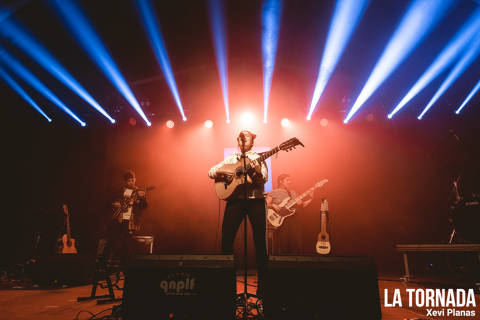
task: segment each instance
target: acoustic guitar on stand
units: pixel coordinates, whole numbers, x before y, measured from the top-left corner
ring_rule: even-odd
[[[325,199],[323,199],[321,205],[321,230],[319,234],[318,235],[318,239],[316,245],[316,252],[319,254],[324,255],[328,255],[331,251],[331,246],[328,232],[327,231],[327,223],[328,205],[328,201]]]
[[[65,203],[62,207],[63,211],[66,216],[66,234],[63,235],[61,240],[62,242],[60,253],[65,254],[74,254],[78,253],[76,248],[75,245],[75,239],[71,238],[71,234],[69,218],[69,213],[68,208],[66,204]]]

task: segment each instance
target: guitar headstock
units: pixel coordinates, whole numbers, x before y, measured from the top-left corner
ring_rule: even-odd
[[[62,207],[63,211],[66,216],[70,215],[69,214],[68,208],[66,204],[63,204]]]
[[[322,198],[321,207],[321,212],[327,212],[328,210],[328,200],[324,198],[323,200]]]
[[[324,179],[320,181],[315,184],[314,188],[319,188],[321,187],[328,182],[328,179]]]
[[[295,137],[284,142],[279,145],[279,149],[285,151],[290,151],[296,147],[296,146],[300,145],[303,147],[304,147],[303,143]]]

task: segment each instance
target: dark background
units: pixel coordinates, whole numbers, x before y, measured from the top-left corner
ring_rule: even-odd
[[[235,137],[244,126],[236,121],[242,112],[251,110],[260,120],[263,113],[263,96],[261,46],[261,1],[228,1],[226,7],[231,125],[225,125],[224,108],[211,37],[207,3],[203,1],[154,1],[180,94],[189,121],[183,122],[144,32],[133,1],[81,1],[82,6],[124,75],[153,125],[148,129],[70,35],[46,1],[9,1],[2,5],[15,9],[12,17],[22,23],[38,38],[117,121],[114,126],[51,76],[9,41],[0,38],[0,44],[13,53],[88,123],[84,129],[26,85],[27,90],[55,121],[48,123],[4,83],[0,84],[3,124],[4,186],[0,245],[3,266],[23,261],[32,255],[33,231],[48,232],[63,203],[69,204],[73,232],[81,252],[92,252],[108,218],[111,192],[119,186],[124,169],[135,169],[138,183],[157,186],[150,196],[143,233],[155,235],[155,252],[184,253],[218,253],[223,202],[220,206],[206,172],[223,158],[223,147],[235,147]],[[326,197],[329,202],[334,253],[340,255],[373,255],[381,270],[400,271],[400,257],[393,248],[396,243],[447,242],[451,226],[448,221],[452,179],[461,170],[469,180],[460,186],[467,191],[478,188],[479,127],[480,102],[478,93],[458,117],[453,112],[478,80],[480,61],[476,60],[420,121],[415,119],[448,73],[442,74],[409,103],[393,120],[387,120],[386,115],[414,83],[479,3],[460,0],[447,16],[377,91],[347,126],[342,122],[408,5],[408,1],[372,1],[346,49],[310,122],[305,121],[333,8],[333,1],[284,1],[276,65],[272,85],[268,124],[254,123],[248,127],[258,134],[256,145],[272,147],[292,136],[298,137],[307,146],[272,158],[274,187],[279,173],[286,172],[292,174],[294,190],[301,192],[323,178],[331,181],[320,190],[311,206],[300,211],[304,228],[304,253],[313,254],[319,223],[320,197]],[[278,123],[283,116],[291,119],[292,128],[282,128]],[[212,130],[202,127],[206,118],[215,121]],[[167,129],[164,122],[170,118],[176,122],[174,129]],[[237,239],[236,252],[241,260],[241,235]],[[319,125],[322,118],[329,119],[326,127]]]

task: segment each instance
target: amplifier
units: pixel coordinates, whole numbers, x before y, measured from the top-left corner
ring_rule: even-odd
[[[124,318],[129,320],[148,319],[233,319],[236,291],[236,283],[234,261],[233,255],[138,255],[131,260],[125,274],[125,281],[123,301]]]
[[[268,269],[264,297],[264,305],[265,319],[367,319],[372,320],[381,318],[381,312],[376,268],[372,259],[365,257],[347,257],[293,256],[270,256],[268,262]]]
[[[132,236],[131,239],[132,252],[135,254],[152,254],[153,250],[153,244],[154,240],[153,236]]]

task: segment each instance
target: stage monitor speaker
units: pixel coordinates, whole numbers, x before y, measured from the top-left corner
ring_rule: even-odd
[[[236,281],[234,261],[233,255],[137,255],[130,262],[125,275],[125,282],[123,298],[123,310],[125,319],[131,320],[144,319],[234,319],[234,310],[236,291]]]
[[[280,256],[269,256],[264,297],[264,303],[265,319],[272,319],[276,320],[285,319],[381,319],[381,312],[376,268],[372,259],[366,257]]]

